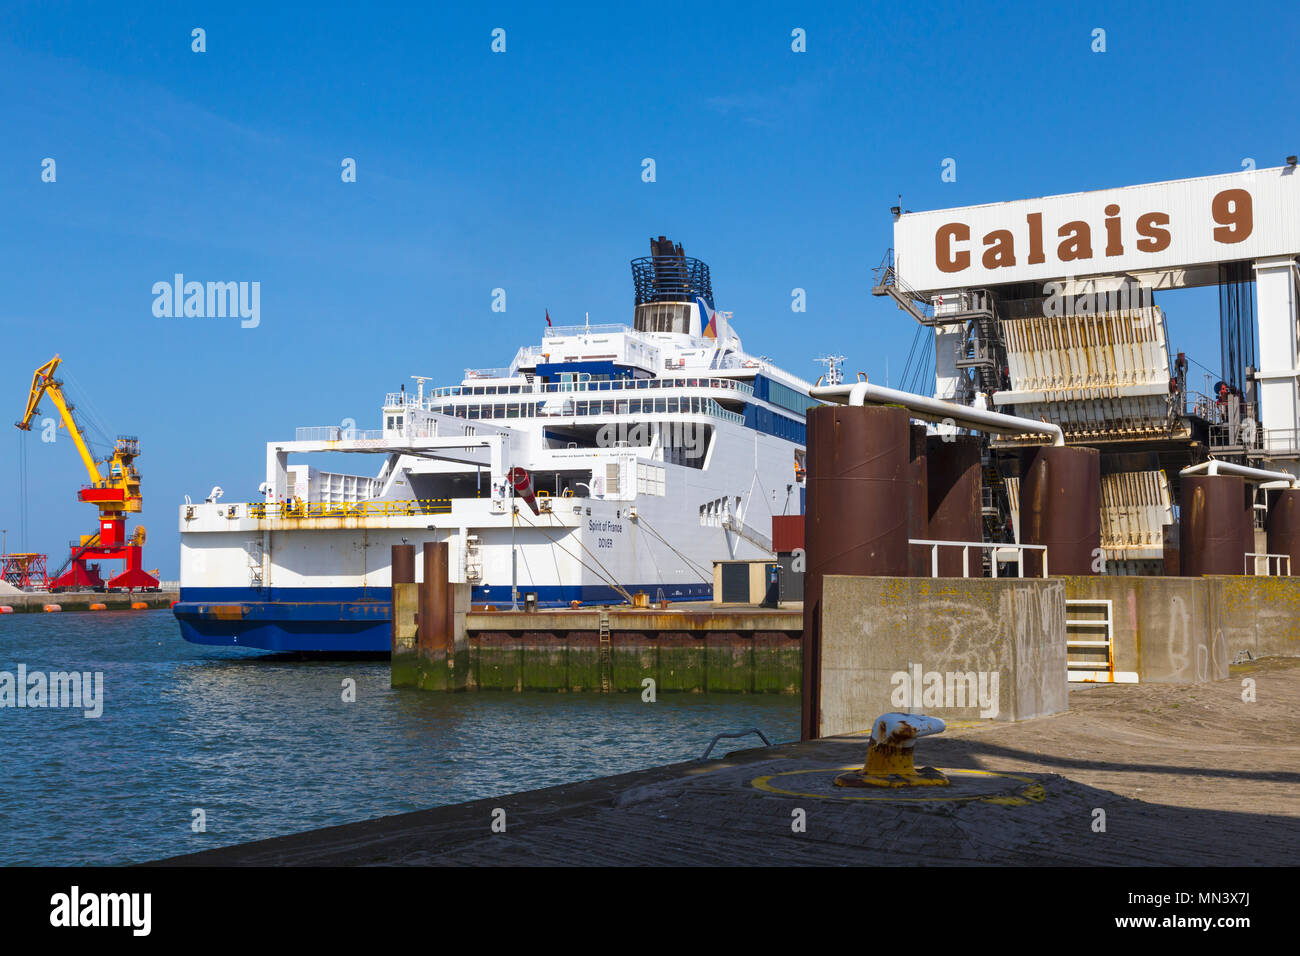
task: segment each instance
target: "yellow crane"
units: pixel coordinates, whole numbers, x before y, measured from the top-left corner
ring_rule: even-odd
[[[15,426],[29,432],[42,399],[48,395],[60,414],[61,426],[66,428],[75,445],[90,478],[90,485],[79,490],[79,500],[97,505],[100,513],[100,528],[95,534],[81,536],[80,545],[73,545],[68,560],[50,584],[55,589],[75,587],[108,588],[157,588],[158,580],[141,568],[145,528],[139,527],[128,541],[125,532],[125,513],[142,511],[141,479],[134,462],[140,453],[139,440],[133,437],[119,436],[109,457],[99,462],[91,452],[59,380],[54,377],[62,359],[57,355],[34,371],[23,416]],[[100,578],[98,567],[85,564],[89,556],[126,561],[126,568],[106,583]]]

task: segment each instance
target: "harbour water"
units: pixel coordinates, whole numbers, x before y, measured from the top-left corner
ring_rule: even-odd
[[[81,709],[0,708],[0,865],[121,864],[149,860],[279,835],[697,758],[716,733],[759,727],[774,743],[798,738],[799,704],[797,696],[661,694],[653,704],[632,693],[607,696],[489,692],[449,695],[391,688],[387,660],[299,661],[242,650],[191,645],[180,639],[174,617],[166,611],[9,615],[0,619],[0,672],[103,672],[103,713],[88,719]],[[760,744],[752,737],[719,743],[714,754]],[[194,832],[195,810],[202,810],[206,831]],[[347,680],[355,681],[355,702],[344,701]]]

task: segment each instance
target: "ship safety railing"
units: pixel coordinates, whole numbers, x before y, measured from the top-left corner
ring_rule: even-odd
[[[372,441],[391,439],[395,440],[438,437],[435,423],[423,423],[415,424],[409,422],[400,427],[387,430],[381,429],[371,429],[365,430],[335,426],[318,426],[300,427],[295,430],[295,440],[313,442]]]
[[[450,513],[452,509],[451,499],[411,499],[388,501],[329,502],[305,502],[298,500],[273,503],[249,503],[245,506],[249,517],[257,519],[293,519],[375,517],[398,517]]]
[[[1292,428],[1270,428],[1260,430],[1262,438],[1257,448],[1266,455],[1276,455],[1284,457],[1300,456],[1300,429]]]
[[[380,429],[364,430],[339,426],[310,426],[295,428],[295,441],[336,441],[369,440],[380,439],[384,437],[384,432]]]
[[[1018,577],[1024,578],[1024,552],[1033,550],[1042,552],[1042,578],[1048,577],[1047,546],[996,542],[972,542],[923,539],[909,539],[909,545],[930,547],[931,558],[931,577],[939,577],[939,547],[961,547],[963,560],[962,578],[970,577],[970,563],[969,558],[971,549],[990,549],[994,551],[993,558],[990,562],[991,576],[997,579],[998,551],[1012,551],[1016,553],[1016,562],[1018,566]]]
[[[1243,574],[1262,576],[1291,576],[1291,559],[1289,554],[1283,553],[1247,552],[1244,556],[1244,563]],[[1261,571],[1261,559],[1264,563]]]
[[[624,324],[608,324],[547,327],[544,331],[544,338],[558,338],[591,333],[596,334],[608,334],[635,333],[634,329]]]

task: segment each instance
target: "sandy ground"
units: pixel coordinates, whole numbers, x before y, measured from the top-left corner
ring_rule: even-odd
[[[870,793],[834,787],[836,772],[862,762],[866,740],[853,736],[738,752],[723,760],[688,763],[396,816],[161,861],[172,865],[1048,865],[1294,865],[1300,852],[1300,662],[1289,658],[1234,667],[1228,680],[1198,685],[1075,686],[1068,714],[1018,723],[961,724],[919,743],[917,761],[947,770],[953,786]]]

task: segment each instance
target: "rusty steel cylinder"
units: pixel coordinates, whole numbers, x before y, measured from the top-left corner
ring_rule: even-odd
[[[1194,577],[1210,574],[1242,574],[1244,570],[1247,532],[1253,537],[1253,525],[1249,524],[1243,504],[1245,497],[1245,483],[1242,477],[1228,475],[1197,475],[1182,477],[1179,537],[1181,575]]]
[[[1101,566],[1100,457],[1098,449],[1073,446],[1042,446],[1022,452],[1020,492],[1020,540],[1022,544],[1043,545],[1047,550],[1047,572],[1052,575],[1089,575],[1099,573]],[[1041,575],[1043,556],[1037,549],[1024,552],[1024,573],[1026,577]]]
[[[909,563],[907,542],[911,520],[912,444],[908,411],[896,406],[827,406],[810,409],[807,418],[807,481],[805,529],[806,565],[804,608],[802,731],[804,740],[819,736],[820,658],[820,625],[822,578],[827,574],[907,576]]]
[[[391,624],[390,647],[394,654],[400,654],[406,649],[402,642],[400,631],[404,623],[401,606],[398,596],[398,585],[415,584],[415,550],[413,545],[393,545],[391,549],[391,567],[390,582],[393,587],[390,592],[390,620]]]
[[[427,655],[443,654],[451,647],[451,637],[446,610],[449,550],[446,542],[426,542],[423,547],[424,566],[423,577],[419,590],[419,608],[418,645],[421,653]]]
[[[392,545],[392,559],[391,584],[404,584],[415,583],[415,550],[413,545]]]
[[[981,437],[958,434],[958,436],[931,436],[928,441],[928,538],[949,541],[981,542],[983,536],[982,515]],[[961,548],[939,547],[938,552],[938,575],[944,577],[963,577],[963,553]],[[966,567],[969,577],[982,577],[982,552],[978,547],[969,550]],[[931,548],[912,548],[923,553],[926,577],[932,572]]]
[[[1284,490],[1279,492],[1274,492],[1267,520],[1267,549],[1269,553],[1290,555],[1290,574],[1295,575],[1300,573],[1300,490]],[[1285,573],[1287,569],[1284,565],[1277,573]]]

